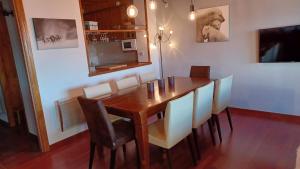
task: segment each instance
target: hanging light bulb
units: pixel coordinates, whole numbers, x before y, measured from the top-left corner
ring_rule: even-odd
[[[191,21],[194,21],[196,17],[195,9],[194,5],[193,0],[191,0],[190,11],[189,17]]]
[[[133,18],[137,17],[138,13],[138,9],[135,7],[137,6],[131,5],[127,8],[127,13],[128,17]]]
[[[149,6],[151,10],[153,10],[157,9],[157,4],[155,0],[151,0]]]
[[[189,17],[191,21],[194,21],[196,17],[196,15],[194,11],[192,11],[191,13],[190,11],[190,16]]]

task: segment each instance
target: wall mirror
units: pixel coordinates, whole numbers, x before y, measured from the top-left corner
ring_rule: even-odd
[[[91,76],[116,71],[151,64],[149,50],[148,28],[147,23],[147,5],[145,0],[80,0],[83,21],[85,28],[85,36],[90,74]]]

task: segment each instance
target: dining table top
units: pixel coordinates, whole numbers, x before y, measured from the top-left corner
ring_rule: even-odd
[[[169,101],[180,97],[198,88],[207,84],[212,81],[209,79],[198,78],[182,77],[175,77],[175,82],[173,87],[168,84],[168,79],[165,79],[165,89],[160,89],[158,84],[158,80],[153,81],[154,85],[154,93],[149,93],[147,89],[147,84],[142,84],[139,86],[123,90],[121,90],[107,98],[103,99],[103,102],[107,108],[111,108],[115,110],[119,110],[128,113],[133,113],[148,112],[149,116],[157,112],[158,109],[163,109]]]

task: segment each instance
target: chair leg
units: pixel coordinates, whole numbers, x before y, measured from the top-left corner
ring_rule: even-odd
[[[125,144],[122,146],[123,150],[124,159],[126,159],[126,155],[127,149],[126,148],[126,144]]]
[[[95,150],[96,144],[92,142],[90,142],[90,154],[89,165],[89,169],[92,169],[93,165]]]
[[[158,119],[162,119],[165,115],[165,112],[163,111],[158,113],[157,112],[157,117]]]
[[[214,119],[213,114],[211,118],[210,118],[212,125],[213,129],[215,129],[215,123],[216,123]]]
[[[189,148],[191,153],[194,166],[198,165],[197,164],[197,160],[193,150],[193,144],[192,146],[193,139],[192,138],[192,134],[191,134],[187,137]]]
[[[114,169],[115,167],[116,153],[116,149],[112,150],[111,149],[111,154],[110,165],[110,169]]]
[[[193,135],[196,148],[196,152],[197,152],[198,159],[201,159],[201,156],[200,151],[198,138],[197,129],[192,129],[192,131]]]
[[[231,130],[232,132],[233,128],[231,116],[231,111],[230,113],[229,108],[226,108],[227,115],[229,123]]]
[[[172,162],[171,153],[170,155],[170,150],[166,149],[165,149],[167,157],[168,165],[169,169],[173,169]]]
[[[213,115],[214,119],[215,123],[216,121],[218,133],[220,141],[221,144],[222,142],[222,137],[220,125],[219,119],[218,115]]]
[[[158,119],[162,119],[162,115],[160,111],[158,114],[157,112],[157,117]]]
[[[135,140],[136,150],[137,160],[136,158],[137,162],[136,160],[137,169],[140,169],[140,162],[139,149],[138,144],[136,138]]]
[[[214,137],[213,127],[212,122],[213,124],[212,119],[209,119],[208,122],[209,129],[213,144],[214,145],[216,145],[215,136]]]

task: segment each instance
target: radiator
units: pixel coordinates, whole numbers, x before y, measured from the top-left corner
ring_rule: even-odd
[[[58,111],[59,115],[60,123],[62,132],[63,132],[68,129],[85,123],[85,119],[79,103],[76,97],[71,99],[66,99],[58,101],[57,102]]]

